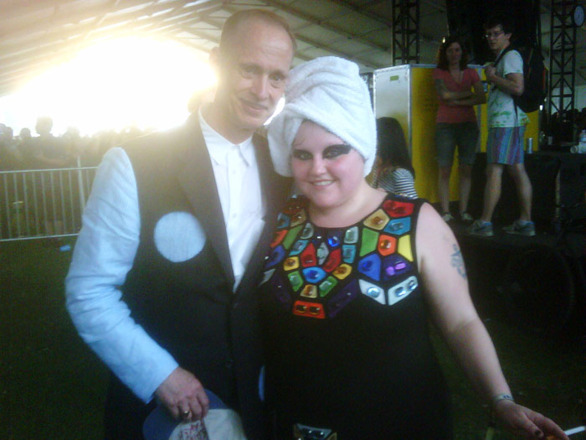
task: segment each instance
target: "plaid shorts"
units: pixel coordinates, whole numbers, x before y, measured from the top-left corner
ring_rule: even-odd
[[[487,143],[487,163],[493,163],[509,165],[524,163],[524,142],[525,126],[519,127],[493,127],[489,129]]]

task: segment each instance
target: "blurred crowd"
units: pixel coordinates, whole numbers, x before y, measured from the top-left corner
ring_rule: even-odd
[[[61,136],[56,136],[52,133],[53,123],[51,117],[39,117],[36,123],[34,136],[30,128],[22,128],[16,136],[12,128],[0,122],[0,171],[15,170],[48,169],[75,167],[79,165],[84,166],[98,166],[104,153],[113,146],[119,145],[132,138],[146,134],[141,130],[135,127],[128,127],[120,131],[112,130],[101,131],[91,136],[81,136],[79,130],[74,127],[69,127]],[[549,126],[549,130],[544,130],[544,135],[551,136],[555,143],[573,141],[571,132],[578,134],[586,128],[586,107],[580,111],[575,108],[573,116],[566,112],[562,118],[557,112],[552,115],[552,120],[547,124],[545,111],[542,115],[542,127]],[[576,127],[576,131],[571,129],[572,124]]]
[[[61,136],[56,136],[52,133],[53,123],[51,117],[39,117],[36,123],[34,136],[29,128],[23,128],[16,136],[12,128],[0,122],[0,171],[15,170],[49,169],[75,167],[79,165],[84,166],[97,166],[105,152],[111,147],[143,134],[138,128],[130,127],[120,131],[111,130],[99,132],[91,136],[81,136],[79,130],[74,127],[69,127]]]

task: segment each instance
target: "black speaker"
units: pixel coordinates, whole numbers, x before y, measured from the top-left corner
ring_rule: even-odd
[[[548,153],[560,157],[561,165],[559,180],[559,200],[562,210],[561,214],[564,218],[581,219],[586,219],[586,155],[582,154],[562,153]]]

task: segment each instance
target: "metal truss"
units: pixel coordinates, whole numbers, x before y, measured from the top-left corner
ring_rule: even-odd
[[[551,0],[551,21],[550,44],[551,49],[550,58],[549,79],[548,114],[550,116],[557,112],[560,117],[569,121],[574,125],[574,108],[575,102],[574,98],[576,63],[576,29],[572,21],[572,12],[577,4],[577,0]]]
[[[393,26],[393,40],[392,49],[393,65],[416,63],[420,62],[420,36],[419,28],[420,6],[418,0],[393,0],[392,4]]]

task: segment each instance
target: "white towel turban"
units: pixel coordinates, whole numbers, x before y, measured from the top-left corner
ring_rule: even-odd
[[[282,111],[271,122],[268,129],[268,138],[272,158],[276,171],[283,176],[292,176],[290,161],[292,144],[303,120],[310,120],[337,136],[360,153],[365,160],[364,175],[368,175],[372,167],[376,153],[376,125],[367,84],[359,75],[359,68],[355,63],[336,57],[320,57],[297,66],[291,70],[286,96],[286,103]]]

